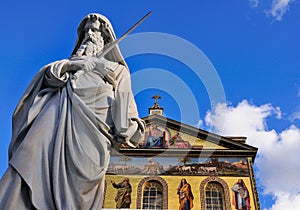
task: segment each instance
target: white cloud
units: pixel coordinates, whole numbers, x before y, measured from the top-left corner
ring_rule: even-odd
[[[203,129],[203,120],[200,119],[196,125],[194,126],[201,129]]]
[[[300,111],[296,111],[298,112],[294,112],[290,118],[291,121],[300,120]]]
[[[210,111],[206,114],[205,121],[206,125],[209,126],[219,133],[223,133],[223,135],[230,135],[234,133],[236,135],[245,135],[246,132],[251,131],[264,131],[266,128],[266,121],[265,123],[266,118],[274,113],[278,116],[280,111],[280,108],[275,108],[270,104],[266,104],[258,107],[250,104],[247,100],[244,100],[235,107],[223,103],[217,105],[212,112]],[[223,119],[225,116],[225,126],[223,123]]]
[[[300,169],[299,155],[300,145],[300,130],[296,127],[292,125],[291,127],[280,133],[277,137],[276,141],[272,141],[267,139],[263,141],[270,141],[269,147],[263,148],[261,155],[257,160],[258,176],[262,185],[265,186],[264,193],[272,193],[275,197],[279,198],[285,194],[292,196],[299,192],[300,192],[300,182],[298,181],[299,177]]]
[[[281,21],[283,16],[289,9],[290,4],[295,0],[272,0],[272,4],[269,9],[267,9],[266,13],[267,15],[272,17],[273,18],[277,21]],[[258,8],[258,7],[263,4],[260,4],[260,0],[249,0],[249,3],[252,8]]]
[[[276,107],[275,109],[276,117],[277,119],[281,119],[282,117],[282,113],[280,107]]]
[[[247,136],[247,143],[258,148],[258,156],[256,160],[258,184],[263,187],[265,194],[271,194],[275,199],[275,203],[270,210],[285,209],[285,210],[294,209],[300,209],[300,184],[299,180],[300,168],[300,129],[293,125],[278,134],[275,130],[269,130],[266,121],[267,118],[275,117],[278,120],[281,116],[280,108],[274,107],[270,104],[266,104],[259,106],[250,104],[246,99],[235,106],[227,104],[219,104],[212,110],[208,112],[205,118],[205,123],[211,127],[216,132],[222,135],[235,136],[233,135],[243,136]],[[225,116],[225,123],[218,123]],[[290,207],[285,207],[286,204]]]
[[[286,194],[279,196],[275,204],[268,210],[291,210],[300,209],[300,194],[297,194],[293,196],[285,195]]]
[[[297,120],[300,120],[300,105],[297,109],[296,111],[295,109],[295,112],[291,114],[291,117],[290,115],[289,120],[293,122]]]
[[[271,9],[266,13],[270,14],[273,17],[278,21],[280,21],[282,20],[282,16],[289,10],[289,4],[294,0],[273,0]]]

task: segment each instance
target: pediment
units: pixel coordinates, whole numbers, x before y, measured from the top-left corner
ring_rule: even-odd
[[[225,137],[188,125],[164,117],[160,115],[151,115],[142,119],[146,122],[146,130],[144,138],[139,143],[137,148],[122,148],[117,152],[112,154],[112,161],[109,172],[113,174],[125,173],[126,172],[116,170],[119,166],[124,171],[124,165],[122,161],[129,160],[133,163],[132,168],[132,174],[146,174],[153,169],[155,174],[159,174],[176,175],[185,173],[182,167],[190,167],[190,173],[194,174],[193,168],[197,171],[197,175],[205,175],[213,173],[221,175],[230,175],[249,176],[248,160],[254,161],[258,149],[245,143],[246,137]],[[186,160],[189,162],[183,166],[179,164]],[[213,169],[216,171],[207,171]],[[167,170],[159,170],[163,168]]]
[[[163,137],[162,140],[163,140],[167,148],[180,149],[193,149],[197,150],[202,149],[211,150],[209,149],[228,150],[257,150],[257,148],[251,146],[245,143],[247,137],[226,137],[197,128],[174,120],[164,117],[160,115],[151,115],[143,118],[146,123],[146,134],[144,138],[145,143],[149,138],[155,139],[155,137]],[[155,146],[155,142],[148,143],[149,147],[151,143],[154,148],[159,148],[159,145]],[[186,145],[183,143],[186,142]]]

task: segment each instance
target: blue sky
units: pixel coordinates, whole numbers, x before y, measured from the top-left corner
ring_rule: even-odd
[[[118,37],[150,10],[154,13],[133,32],[140,35],[134,34],[120,46],[132,73],[133,89],[141,117],[148,115],[148,109],[154,102],[151,96],[158,92],[162,97],[160,103],[165,109],[165,115],[170,118],[224,135],[242,135],[248,137],[248,143],[259,148],[259,152],[255,167],[262,209],[300,209],[300,185],[298,178],[300,171],[299,155],[300,143],[300,77],[299,73],[300,65],[300,0],[233,0],[181,1],[177,0],[151,1],[130,0],[124,1],[111,0],[71,1],[40,1],[32,0],[28,1],[3,1],[0,10],[1,69],[0,88],[0,126],[1,130],[0,147],[0,177],[7,167],[7,151],[11,135],[11,117],[14,109],[30,80],[41,67],[53,61],[69,57],[76,39],[76,29],[81,19],[88,13],[97,12],[106,15],[111,21]],[[164,38],[172,40],[169,51],[163,54],[159,47],[167,43],[159,41]],[[154,51],[147,51],[147,46],[142,43],[155,47]],[[155,39],[150,39],[147,32],[152,32]],[[199,69],[195,68],[188,62],[195,62]],[[208,61],[206,65],[201,66],[202,59]],[[132,45],[134,56],[130,56]],[[197,47],[199,53],[192,54]],[[179,55],[190,55],[183,58]]]

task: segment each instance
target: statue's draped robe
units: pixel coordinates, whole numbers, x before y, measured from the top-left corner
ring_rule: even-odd
[[[180,202],[179,210],[189,210],[193,208],[193,200],[194,198],[193,193],[192,193],[190,184],[186,183],[179,189],[179,204]]]
[[[13,115],[13,132],[9,152],[9,166],[0,182],[0,209],[12,210],[33,209],[49,210],[56,209],[77,210],[102,209],[104,182],[104,177],[109,161],[109,148],[116,146],[121,142],[129,143],[129,139],[138,139],[143,126],[137,115],[137,111],[131,90],[129,71],[124,66],[104,59],[98,60],[96,70],[90,71],[83,74],[77,79],[72,79],[72,74],[67,72],[61,75],[62,66],[70,60],[66,59],[49,64],[42,68],[32,80],[19,103]]]
[[[120,182],[122,183],[116,184],[114,182],[113,187],[117,189],[117,191],[115,199],[116,203],[116,207],[117,209],[124,208],[130,208],[131,200],[131,196],[132,188],[130,184],[131,183],[126,183],[124,187],[124,182]]]
[[[244,208],[245,210],[249,210],[251,209],[250,202],[249,192],[244,182],[243,181],[240,185],[237,181],[232,188],[233,193],[232,196],[232,203],[235,208],[235,209],[239,209]]]

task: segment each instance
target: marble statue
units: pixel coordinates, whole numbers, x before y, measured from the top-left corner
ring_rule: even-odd
[[[9,148],[9,166],[0,182],[0,209],[12,210],[35,209],[47,210],[60,209],[73,210],[101,209],[103,204],[104,180],[105,173],[108,166],[111,149],[118,149],[122,143],[133,147],[143,135],[144,129],[144,122],[138,118],[137,109],[131,89],[130,73],[117,45],[103,57],[99,57],[102,51],[116,39],[112,26],[107,18],[99,14],[89,14],[83,19],[78,28],[78,36],[75,47],[70,58],[51,63],[43,67],[33,78],[13,113],[13,130],[11,142]]]

